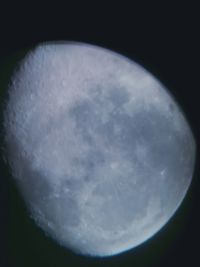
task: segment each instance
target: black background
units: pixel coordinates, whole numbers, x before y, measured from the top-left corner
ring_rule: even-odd
[[[97,2],[86,6],[85,2],[71,4],[67,2],[61,7],[59,3],[40,5],[27,1],[27,5],[14,6],[10,2],[9,6],[1,4],[0,9],[1,14],[0,29],[0,93],[2,97],[14,65],[23,54],[23,50],[42,41],[67,40],[86,42],[112,49],[129,57],[141,64],[156,76],[170,91],[183,109],[193,131],[197,145],[197,157],[194,178],[184,202],[169,223],[155,236],[147,242],[132,250],[114,257],[102,258],[89,258],[76,255],[58,246],[41,232],[28,217],[24,205],[10,176],[7,166],[1,161],[0,170],[0,243],[1,247],[0,254],[0,267],[22,267],[43,266],[52,267],[75,266],[79,267],[106,266],[112,267],[123,266],[134,266],[138,267],[145,266],[198,266],[198,255],[200,232],[199,228],[200,224],[199,214],[200,194],[198,152],[200,138],[199,119],[200,112],[199,95],[199,43],[198,37],[199,33],[197,7],[191,3],[169,4],[167,0],[155,5],[144,3],[139,6],[132,2],[132,6],[122,2],[114,3],[110,2],[104,5]]]

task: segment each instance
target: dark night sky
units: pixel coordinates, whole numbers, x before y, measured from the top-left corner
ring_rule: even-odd
[[[193,130],[199,148],[200,137],[199,118],[200,113],[199,94],[199,50],[198,35],[199,31],[196,8],[191,5],[170,6],[164,5],[164,0],[161,6],[124,6],[123,2],[118,4],[99,6],[81,6],[78,2],[73,7],[66,2],[65,6],[58,8],[56,4],[47,7],[34,5],[28,2],[27,6],[9,7],[1,7],[0,26],[0,98],[16,60],[22,56],[23,52],[12,58],[11,56],[18,51],[23,51],[27,46],[32,46],[41,41],[64,40],[70,40],[86,42],[109,48],[128,56],[141,64],[161,80],[164,85],[169,89],[183,109]],[[195,266],[198,258],[200,231],[199,227],[200,223],[199,207],[200,199],[199,166],[198,155],[194,178],[189,191],[179,210],[166,226],[152,239],[135,249],[117,256],[103,259],[91,259],[75,255],[58,246],[47,238],[43,234],[32,222],[28,217],[23,203],[5,165],[0,161],[0,204],[1,212],[0,243],[1,247],[0,254],[0,267],[30,267],[34,266],[61,267],[67,266],[88,267],[99,266],[114,267],[123,266],[127,267],[174,266]]]

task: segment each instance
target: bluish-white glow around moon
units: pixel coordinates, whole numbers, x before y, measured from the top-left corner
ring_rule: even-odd
[[[177,104],[158,80],[136,63],[114,52],[92,45],[65,42],[67,43],[43,44],[38,46],[26,56],[13,76],[9,91],[9,96],[4,114],[4,125],[7,156],[12,172],[32,216],[38,225],[57,242],[78,253],[99,256],[113,255],[130,249],[144,242],[155,234],[171,217],[181,203],[191,182],[195,158],[195,142],[189,126]]]

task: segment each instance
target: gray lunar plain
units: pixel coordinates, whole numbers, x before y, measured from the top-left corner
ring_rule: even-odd
[[[191,182],[194,166],[196,145],[189,126],[181,110],[166,89],[157,79],[136,63],[114,52],[95,46],[81,43],[65,42],[41,44],[27,54],[16,70],[8,89],[9,95],[4,115],[4,127],[7,158],[14,178],[21,192],[33,219],[46,233],[60,244],[77,253],[94,256],[109,256],[128,250],[144,242],[160,230],[174,214],[185,196]]]

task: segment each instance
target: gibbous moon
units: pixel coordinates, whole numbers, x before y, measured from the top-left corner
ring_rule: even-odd
[[[190,185],[194,168],[196,144],[193,135],[181,109],[163,85],[150,73],[133,61],[112,51],[100,47],[87,44],[72,42],[55,43],[42,43],[27,54],[14,73],[8,89],[8,97],[4,114],[4,128],[6,152],[11,171],[33,219],[55,241],[76,253],[94,256],[107,256],[117,254],[133,248],[144,242],[155,234],[168,222],[180,205]]]

